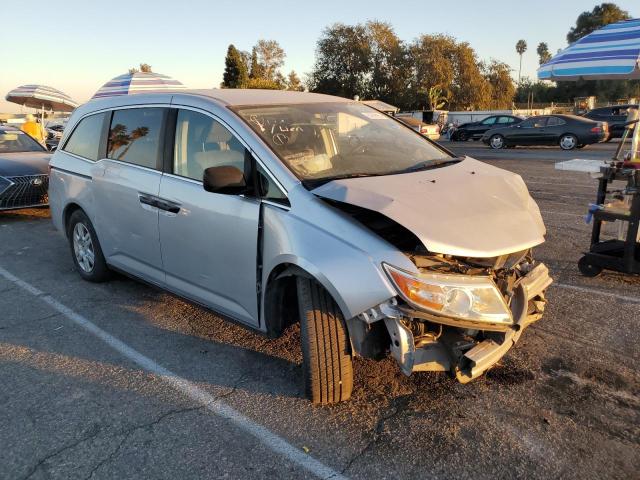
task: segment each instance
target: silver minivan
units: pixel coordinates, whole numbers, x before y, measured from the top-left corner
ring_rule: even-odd
[[[405,374],[422,371],[447,371],[464,384],[488,371],[518,340],[525,328],[541,318],[545,304],[544,290],[552,283],[547,268],[532,257],[532,248],[544,242],[545,228],[539,211],[520,176],[467,157],[457,157],[400,122],[360,102],[324,95],[299,92],[223,89],[120,96],[88,102],[75,111],[50,165],[50,204],[54,225],[67,236],[76,268],[83,278],[97,283],[108,279],[111,271],[119,271],[186,298],[267,335],[276,336],[293,323],[300,322],[306,393],[313,402],[326,404],[349,399],[353,385],[352,358],[357,355],[379,359],[391,353]]]

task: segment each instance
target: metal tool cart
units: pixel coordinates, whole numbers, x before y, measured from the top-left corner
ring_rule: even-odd
[[[629,211],[611,211],[606,208],[600,209],[593,212],[593,225],[590,250],[578,262],[579,269],[583,275],[591,277],[597,276],[605,269],[623,272],[640,274],[640,243],[638,243],[638,229],[640,222],[640,170],[633,165],[627,166],[623,165],[617,166],[600,167],[602,176],[599,181],[596,205],[604,205],[609,187],[613,181],[618,180],[626,181],[626,186],[622,193],[631,198]],[[615,220],[629,223],[623,239],[600,240],[602,223]]]

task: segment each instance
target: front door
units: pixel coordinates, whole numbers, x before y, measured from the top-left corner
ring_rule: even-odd
[[[168,208],[159,210],[159,229],[163,260],[168,287],[184,296],[253,326],[258,326],[257,273],[258,229],[260,202],[254,198],[242,196],[211,193],[203,190],[202,179],[204,169],[213,166],[229,165],[245,170],[245,148],[229,130],[210,116],[191,110],[182,109],[177,112],[174,150],[170,174],[163,175],[160,185],[159,198]]]
[[[522,122],[514,127],[513,128],[513,133],[510,137],[515,139],[514,143],[518,145],[532,145],[537,144],[543,141],[544,131],[546,124],[546,117],[533,117]]]
[[[107,158],[102,160],[103,173],[93,176],[97,224],[102,248],[108,263],[155,284],[162,285],[164,280],[158,230],[158,210],[151,201],[158,193],[161,179],[160,160],[163,143],[163,125],[167,110],[163,108],[129,108],[114,111],[111,120],[107,148]]]

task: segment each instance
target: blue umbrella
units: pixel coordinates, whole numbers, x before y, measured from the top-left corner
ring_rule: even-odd
[[[176,89],[185,89],[184,85],[180,82],[165,75],[152,72],[135,72],[121,75],[114,78],[105,84],[93,95],[92,99],[113,96],[134,94],[141,93],[160,93]]]
[[[640,19],[633,19],[610,24],[587,35],[569,46],[540,67],[537,72],[539,80],[565,81],[622,79],[620,80],[640,79]]]

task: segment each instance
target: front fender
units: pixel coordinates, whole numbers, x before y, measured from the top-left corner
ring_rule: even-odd
[[[348,225],[336,226],[336,230],[354,228],[352,235],[358,239],[358,246],[349,240],[349,233],[338,236],[321,227],[322,221],[312,223],[293,214],[274,207],[265,207],[263,219],[263,261],[262,284],[266,286],[271,274],[275,269],[284,264],[294,265],[305,271],[315,279],[329,292],[340,308],[345,318],[349,319],[395,296],[397,293],[382,270],[381,262],[387,262],[412,271],[415,267],[406,256],[365,228],[352,222]],[[264,290],[262,300],[264,308]]]

